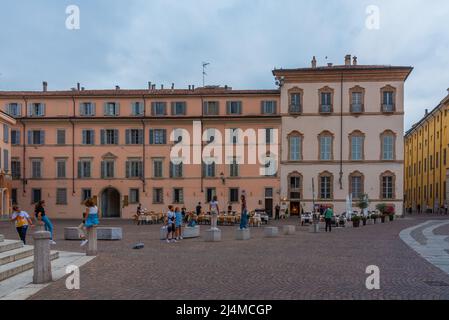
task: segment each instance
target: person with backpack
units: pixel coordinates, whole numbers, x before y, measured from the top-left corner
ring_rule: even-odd
[[[174,239],[176,230],[175,225],[176,216],[174,210],[173,212],[173,207],[174,206],[170,205],[168,206],[168,210],[166,218],[166,225],[167,231],[166,242],[168,243],[172,242],[176,242],[176,239]]]
[[[330,233],[331,231],[331,224],[333,216],[333,210],[330,208],[326,208],[324,212],[325,224],[325,232],[328,232],[328,228]]]
[[[11,221],[15,222],[16,229],[19,235],[19,237],[26,246],[26,237],[27,231],[29,226],[34,228],[31,218],[27,212],[20,210],[19,206],[14,206],[13,209],[13,213],[11,217]]]

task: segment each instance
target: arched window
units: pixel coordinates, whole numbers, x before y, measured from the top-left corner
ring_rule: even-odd
[[[364,103],[365,89],[359,86],[352,87],[354,88],[349,89],[350,112],[353,113],[363,113],[364,111]]]
[[[333,159],[333,142],[334,136],[331,132],[327,131],[324,131],[318,135],[319,148],[319,152],[318,156],[319,160],[326,161],[334,160]]]
[[[364,146],[365,134],[358,130],[356,130],[349,134],[349,140],[350,150],[349,159],[352,161],[360,161],[364,160]]]
[[[381,93],[381,112],[386,113],[391,113],[396,111],[396,88],[395,88],[390,85],[388,85],[380,89]]]
[[[303,136],[300,132],[296,131],[292,131],[288,136],[289,153],[288,157],[289,161],[299,161],[303,160],[302,153]]]
[[[353,199],[359,199],[363,196],[364,192],[364,176],[361,172],[357,171],[355,171],[349,175],[349,191],[352,196]]]
[[[289,199],[292,200],[298,200],[302,198],[302,184],[303,178],[301,174],[295,171],[295,172],[290,173],[288,176]]]
[[[387,130],[380,134],[381,146],[381,160],[388,161],[397,159],[396,158],[396,146],[395,148],[396,140],[396,135],[393,131],[389,130]]]
[[[299,87],[294,87],[288,91],[289,99],[289,113],[292,114],[298,114],[302,113],[303,99],[303,89],[297,88]]]
[[[395,199],[395,185],[396,179],[395,174],[390,171],[386,171],[380,175],[380,198],[383,200],[388,200]]]
[[[333,177],[332,173],[326,171],[319,174],[319,180],[318,178],[319,184],[319,199],[324,200],[329,200],[333,198]]]
[[[333,111],[334,90],[334,89],[331,88],[327,86],[326,86],[318,90],[319,94],[319,113],[332,113]]]

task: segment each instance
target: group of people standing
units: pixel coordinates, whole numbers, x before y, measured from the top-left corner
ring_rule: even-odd
[[[98,225],[99,224],[98,215],[98,209],[93,200],[89,199],[85,201],[86,210],[83,213],[83,221],[78,228],[81,241],[81,246],[87,244],[86,234],[87,228]],[[15,223],[15,226],[20,239],[25,245],[28,228],[34,227],[33,221],[30,215],[25,211],[21,210],[20,206],[16,205],[13,208],[13,212],[11,216],[11,221]],[[45,209],[45,201],[41,199],[35,206],[34,213],[36,224],[44,225],[45,230],[50,233],[50,244],[55,245],[53,224],[47,215]]]
[[[176,242],[183,239],[182,234],[182,226],[185,219],[187,215],[184,207],[182,211],[178,208],[174,208],[172,205],[168,205],[168,210],[165,221],[166,221],[166,230],[167,228],[166,241],[167,243]],[[209,210],[211,218],[211,230],[218,230],[217,223],[220,210],[217,196],[214,196],[212,200],[209,204]],[[241,195],[241,210],[240,229],[248,229],[248,211],[247,206],[246,199],[245,195]],[[202,212],[201,202],[197,204],[195,212],[198,217]],[[189,219],[189,226],[191,227],[195,225],[195,219]]]

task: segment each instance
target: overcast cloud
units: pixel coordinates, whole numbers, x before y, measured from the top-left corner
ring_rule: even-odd
[[[273,67],[308,67],[314,54],[321,65],[330,62],[342,65],[345,54],[357,55],[361,64],[411,65],[416,68],[406,85],[406,128],[421,118],[425,108],[433,109],[447,93],[449,86],[449,2],[445,0],[420,1],[416,0],[365,1],[337,0],[306,1],[292,0],[110,0],[28,0],[2,1],[0,9],[0,90],[40,90],[42,80],[48,81],[50,90],[72,88],[78,81],[87,88],[112,88],[117,84],[124,88],[145,88],[147,81],[168,86],[173,82],[178,87],[186,87],[190,84],[201,85],[201,61],[209,61],[207,84],[227,84],[238,89],[275,88],[271,71]],[[81,11],[81,30],[69,30],[65,28],[66,6],[78,5]],[[380,30],[368,30],[365,26],[367,5],[377,5],[380,9]]]

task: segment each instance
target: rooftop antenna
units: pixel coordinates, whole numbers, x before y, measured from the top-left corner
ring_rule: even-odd
[[[207,62],[202,62],[202,66],[203,70],[202,75],[203,73],[203,87],[205,87],[205,76],[207,75],[206,70],[205,72],[207,66],[211,64]]]

